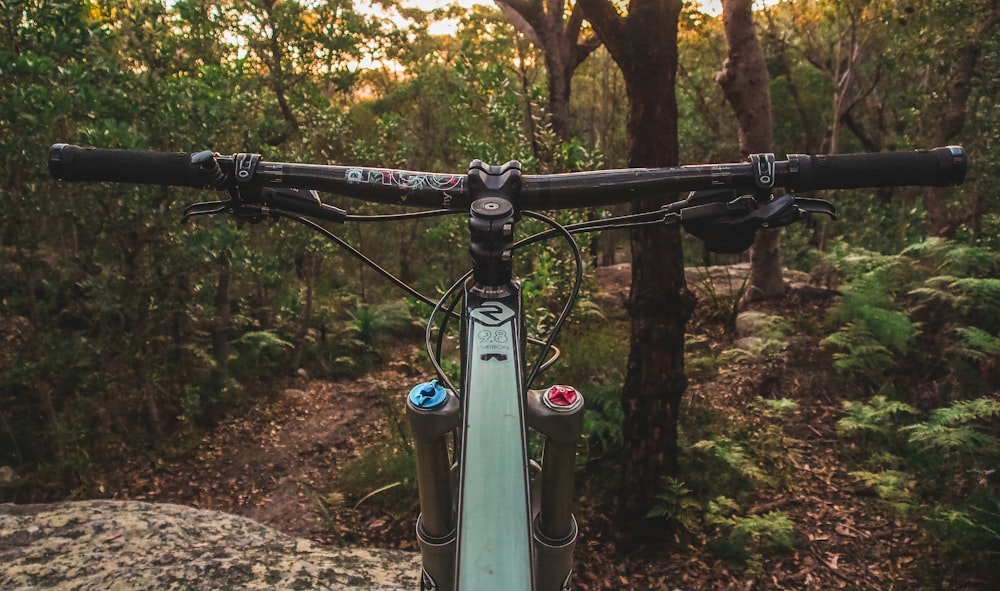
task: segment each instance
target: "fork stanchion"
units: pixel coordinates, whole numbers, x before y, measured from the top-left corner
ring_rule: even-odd
[[[434,590],[449,590],[454,588],[456,536],[450,456],[448,446],[448,435],[458,427],[461,419],[460,404],[458,397],[435,381],[419,384],[412,389],[407,397],[406,414],[414,442],[417,464],[417,481],[421,512],[418,518],[416,531],[423,562],[421,589]]]
[[[527,397],[527,414],[529,426],[545,437],[540,478],[540,499],[536,508],[534,524],[535,588],[541,591],[568,589],[572,571],[572,558],[578,531],[576,522],[572,513],[576,459],[576,444],[582,432],[584,409],[583,397],[574,388],[567,386],[554,386],[546,390],[530,390]]]

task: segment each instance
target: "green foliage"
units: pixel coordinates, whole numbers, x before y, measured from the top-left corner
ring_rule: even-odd
[[[948,406],[935,409],[930,413],[926,421],[904,427],[901,431],[908,435],[908,443],[925,452],[931,452],[946,456],[957,454],[973,454],[977,456],[996,456],[1000,449],[1000,442],[994,435],[980,431],[972,423],[1000,417],[1000,402],[986,397],[971,400],[959,401]]]
[[[367,304],[359,301],[354,304],[354,308],[349,314],[348,330],[352,332],[354,336],[367,346],[373,346],[379,337],[394,334],[398,335],[405,329],[413,326],[414,322],[410,309],[404,300],[394,302],[379,304]]]
[[[282,356],[290,351],[295,347],[292,343],[271,331],[261,330],[244,332],[232,342],[235,354],[231,360],[229,368],[235,378],[240,379],[253,378],[260,379],[271,378],[283,360]]]
[[[665,492],[658,496],[659,504],[650,515],[666,517],[690,531],[706,527],[714,532],[712,546],[713,551],[719,558],[746,566],[753,570],[759,569],[764,556],[790,551],[795,546],[794,525],[788,514],[782,511],[772,511],[762,514],[746,514],[738,502],[724,495],[715,496],[703,503],[691,499],[691,492],[683,483],[670,479],[665,482]]]
[[[603,454],[615,454],[619,452],[623,443],[622,422],[624,415],[620,402],[621,388],[610,384],[587,391],[583,431],[580,442],[581,452],[578,456],[581,461],[598,458]]]
[[[664,477],[663,491],[656,496],[657,503],[647,517],[662,517],[678,524],[685,529],[693,530],[698,524],[699,516],[703,508],[701,504],[692,497],[692,491],[681,481],[673,477]]]
[[[794,526],[788,515],[781,511],[773,511],[760,515],[739,515],[739,506],[726,497],[719,497],[709,503],[706,512],[706,521],[721,530],[723,536],[715,545],[715,551],[721,558],[751,564],[759,563],[763,556],[791,550],[794,545]]]
[[[826,339],[824,343],[840,350],[834,356],[836,369],[855,372],[879,381],[880,372],[891,367],[897,356],[904,355],[917,333],[917,328],[904,311],[900,310],[893,298],[899,273],[896,260],[879,256],[855,256],[837,259],[848,264],[841,266],[850,278],[852,270],[856,274],[845,287],[843,296],[830,316],[830,321],[839,325],[838,331]]]
[[[704,453],[711,457],[713,461],[709,463],[710,467],[714,462],[722,463],[722,469],[713,471],[720,480],[727,474],[731,474],[752,484],[768,484],[772,482],[771,478],[751,455],[743,444],[724,435],[719,435],[710,439],[698,441],[691,446],[692,450]]]
[[[956,346],[956,352],[974,362],[980,363],[984,362],[989,363],[1000,358],[1000,338],[980,329],[968,326],[955,328],[958,339]]]
[[[839,433],[859,443],[855,453],[861,468],[850,473],[862,484],[872,489],[888,506],[921,521],[962,562],[979,569],[989,570],[993,559],[1000,550],[1000,516],[996,512],[998,496],[996,486],[990,477],[1000,456],[1000,404],[994,396],[957,401],[924,413],[906,404],[877,396],[867,403],[853,402],[845,403],[846,416],[838,422]]]
[[[997,294],[997,253],[981,246],[930,239],[913,245],[894,256],[855,257],[840,266],[850,278],[844,300],[830,320],[840,323],[835,334],[824,342],[838,349],[837,366],[864,377],[884,392],[865,402],[845,401],[845,415],[838,423],[838,432],[859,444],[852,454],[860,469],[850,472],[861,484],[872,489],[889,506],[921,521],[963,564],[988,571],[1000,545],[994,511],[997,488],[989,476],[1000,452],[997,435],[1000,407],[995,398],[981,395],[996,388],[998,356],[996,313],[1000,310]],[[859,319],[866,331],[858,330]]]
[[[852,476],[866,486],[872,488],[885,503],[896,510],[903,512],[913,509],[915,504],[912,489],[914,482],[913,475],[897,470],[887,470],[875,472],[861,470],[849,472]]]
[[[875,391],[904,392],[921,386],[914,382],[915,373],[898,368],[924,367],[923,383],[958,384],[958,393],[938,393],[946,399],[957,394],[965,396],[995,387],[997,380],[997,334],[1000,329],[1000,282],[994,278],[998,268],[998,254],[984,247],[940,240],[929,240],[912,245],[895,256],[836,252],[831,259],[847,279],[843,297],[829,317],[836,331],[823,342],[834,349],[835,367],[860,378]]]
[[[711,341],[708,337],[689,333],[685,335],[685,374],[692,379],[709,379],[717,374],[721,363],[711,348]]]
[[[886,437],[892,434],[898,427],[902,420],[916,413],[916,409],[905,403],[897,400],[893,400],[884,395],[876,395],[867,403],[855,401],[843,401],[845,416],[840,419],[837,424],[838,432],[844,435],[873,435]]]
[[[786,318],[755,311],[746,311],[738,314],[735,319],[735,325],[736,333],[740,338],[734,343],[734,347],[722,352],[719,357],[720,363],[729,364],[764,358],[772,357],[784,349],[787,341],[787,336],[791,330],[791,324]]]
[[[578,454],[580,461],[586,462],[605,457],[614,460],[620,452],[623,440],[622,429],[623,412],[620,398],[624,372],[622,361],[627,355],[628,326],[621,322],[592,320],[569,323],[563,331],[558,343],[561,353],[558,363],[541,376],[546,382],[573,385],[583,394],[586,404],[583,431]]]
[[[774,417],[782,417],[790,414],[799,409],[799,404],[795,401],[787,398],[769,399],[760,398],[759,403],[763,409],[765,414]]]
[[[974,564],[982,566],[987,574],[995,565],[995,561],[1000,552],[1000,497],[995,488],[977,487],[969,496],[954,506],[939,503],[926,513],[925,522],[934,535],[945,544],[945,549],[962,560],[970,553],[975,559]]]
[[[798,405],[793,400],[759,398],[743,406],[740,412],[721,412],[695,399],[681,416],[680,447],[690,450],[681,456],[684,482],[668,477],[651,515],[670,519],[672,524],[687,534],[705,540],[717,556],[753,570],[758,568],[765,556],[794,548],[794,524],[784,512],[760,512],[747,508],[755,501],[787,486],[794,468],[791,459],[793,442],[784,433],[784,422],[795,415]]]
[[[363,504],[393,515],[411,515],[416,509],[417,498],[416,483],[416,459],[411,449],[396,442],[370,448],[364,453],[346,465],[341,476],[333,485],[336,491],[354,502],[355,508]]]
[[[367,447],[355,458],[345,465],[342,473],[330,486],[334,493],[326,492],[325,499],[344,497],[353,501],[355,510],[364,505],[397,517],[411,515],[417,510],[417,471],[415,450],[412,445],[404,411],[395,388],[377,387],[373,395],[385,409],[389,423],[382,439],[377,444]]]

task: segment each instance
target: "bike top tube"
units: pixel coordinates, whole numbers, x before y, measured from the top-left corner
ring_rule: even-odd
[[[767,190],[777,187],[795,191],[898,186],[950,186],[962,183],[968,166],[966,154],[959,145],[917,151],[834,155],[788,155],[786,160],[776,160],[772,154],[751,155],[748,162],[656,168],[637,168],[541,175],[520,175],[519,209],[564,209],[611,205],[667,194],[710,189]],[[365,167],[269,162],[254,154],[214,155],[218,168],[214,173],[191,161],[199,153],[169,153],[88,148],[56,143],[49,151],[49,170],[56,179],[71,181],[103,181],[212,188],[213,175],[236,186],[310,189],[380,203],[427,208],[468,210],[474,197],[469,184],[485,178],[488,192],[490,179],[502,174],[500,169],[474,161],[468,174],[447,174]]]

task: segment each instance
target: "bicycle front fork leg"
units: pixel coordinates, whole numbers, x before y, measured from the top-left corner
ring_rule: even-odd
[[[534,520],[535,588],[541,590],[568,589],[572,571],[572,560],[578,529],[572,510],[574,495],[574,477],[576,465],[576,445],[582,431],[584,411],[583,397],[574,388],[566,386],[554,386],[546,390],[531,390],[528,394],[527,414],[529,426],[546,437],[543,450],[539,500]]]
[[[575,389],[565,386],[554,386],[546,390],[531,390],[527,397],[527,417],[529,426],[545,437],[541,470],[537,477],[537,502],[533,502],[533,548],[535,568],[534,588],[539,591],[554,591],[568,588],[572,572],[572,560],[578,529],[572,510],[573,505],[576,444],[582,431],[584,406],[582,396]],[[417,524],[417,535],[423,560],[422,589],[453,589],[456,545],[450,458],[447,437],[461,422],[460,404],[456,395],[435,382],[427,382],[414,387],[407,400],[407,417],[415,443],[421,512]]]
[[[407,418],[415,445],[418,489],[421,512],[418,518],[416,530],[423,566],[421,589],[454,589],[456,532],[453,508],[453,491],[447,435],[458,427],[461,419],[460,404],[457,395],[434,381],[419,384],[412,389],[407,399],[406,410]]]

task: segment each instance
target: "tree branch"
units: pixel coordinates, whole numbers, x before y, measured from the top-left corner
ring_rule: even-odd
[[[624,50],[624,41],[627,37],[626,32],[626,21],[607,0],[577,0],[577,5],[581,7],[584,15],[594,28],[600,38],[604,40],[613,56],[622,54]]]
[[[537,46],[541,46],[541,42],[537,29],[537,15],[540,10],[540,0],[529,1],[519,0],[510,0],[506,1],[497,1],[496,3],[508,20],[516,30],[526,37],[531,43]]]

